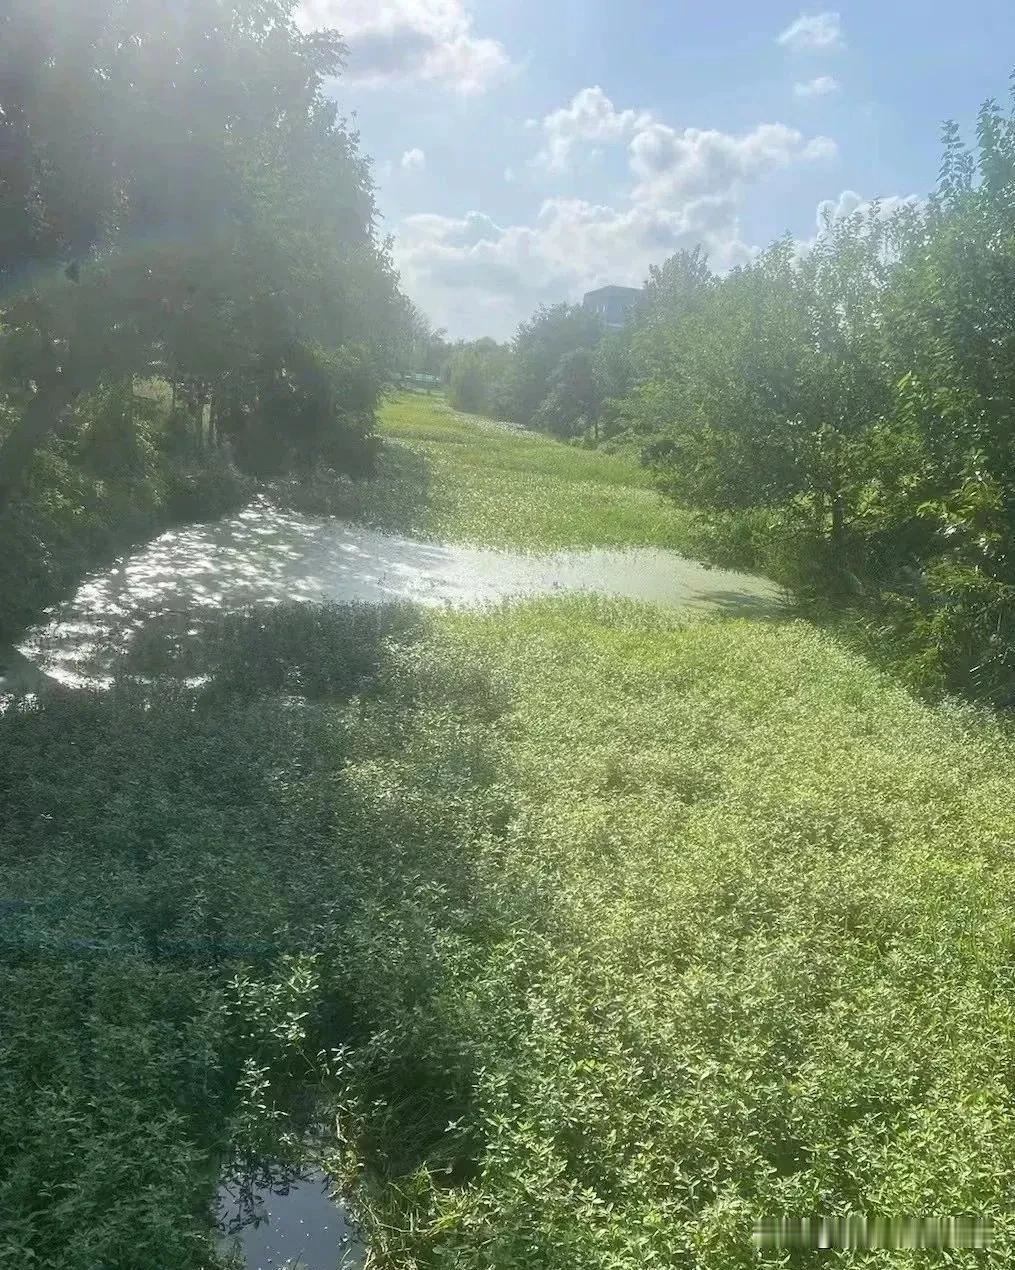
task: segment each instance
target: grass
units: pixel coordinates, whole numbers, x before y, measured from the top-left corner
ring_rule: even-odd
[[[476,545],[531,550],[577,547],[668,546],[678,548],[686,536],[687,515],[653,491],[647,473],[625,457],[565,445],[543,436],[457,413],[439,398],[404,394],[388,400],[380,415],[381,435],[406,447],[424,460],[429,476],[430,501],[426,518],[417,528],[430,537]]]

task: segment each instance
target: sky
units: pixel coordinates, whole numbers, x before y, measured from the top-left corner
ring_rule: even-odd
[[[539,304],[579,300],[586,290],[608,283],[640,286],[649,268],[683,247],[703,245],[715,270],[730,269],[788,230],[803,241],[814,236],[822,210],[839,215],[875,198],[891,203],[931,192],[940,163],[940,123],[954,117],[971,137],[978,105],[989,95],[1005,100],[1015,59],[1015,0],[841,0],[832,7],[767,0],[302,0],[300,20],[305,29],[331,25],[342,33],[350,51],[345,72],[329,89],[374,162],[382,232],[391,235],[404,289],[434,324],[454,338],[507,337]]]

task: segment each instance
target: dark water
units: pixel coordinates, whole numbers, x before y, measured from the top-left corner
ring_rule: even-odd
[[[337,519],[308,519],[256,504],[232,518],[168,532],[111,569],[88,578],[73,598],[55,611],[50,622],[31,631],[20,646],[21,658],[8,680],[11,691],[38,670],[68,685],[103,681],[102,655],[124,650],[148,614],[238,608],[254,602],[303,601],[411,601],[426,605],[480,605],[508,598],[587,591],[693,610],[722,609],[746,614],[775,609],[780,601],[778,588],[763,579],[706,567],[668,551],[654,548],[566,551],[547,554],[529,554],[422,542],[372,531]]]
[[[247,1270],[354,1270],[365,1264],[365,1248],[347,1219],[341,1204],[333,1194],[327,1176],[315,1170],[303,1179],[281,1187],[261,1186],[244,1196],[236,1185],[222,1185],[217,1198],[223,1248],[237,1251]]]

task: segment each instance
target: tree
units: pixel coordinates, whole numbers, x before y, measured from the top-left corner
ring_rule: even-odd
[[[449,357],[448,366],[449,398],[455,409],[478,414],[499,415],[502,402],[502,387],[509,364],[510,354],[508,349],[488,337],[469,343],[459,343]]]
[[[563,355],[552,373],[549,383],[549,391],[540,404],[533,417],[534,426],[562,438],[576,437],[596,428],[602,403],[602,396],[595,351],[585,348],[579,348]]]
[[[293,23],[293,0],[211,0],[199,5],[165,5],[159,0],[11,0],[0,19],[0,281],[3,285],[1,376],[18,411],[0,451],[0,510],[11,497],[39,445],[60,427],[68,409],[84,392],[153,371],[186,384],[202,430],[207,410],[225,415],[233,433],[257,413],[259,401],[288,373],[298,345],[362,344],[378,363],[389,357],[398,296],[387,249],[375,239],[373,194],[368,168],[321,86],[341,69],[344,48],[335,32],[303,36]]]
[[[596,347],[604,333],[603,323],[597,315],[581,307],[562,303],[552,307],[541,307],[529,322],[520,324],[512,345],[513,357],[505,388],[505,403],[510,417],[517,422],[531,426],[541,403],[553,389],[553,377],[565,356],[578,350],[590,350]]]

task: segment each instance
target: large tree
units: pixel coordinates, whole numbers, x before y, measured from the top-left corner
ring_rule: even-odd
[[[554,377],[564,357],[578,350],[595,348],[602,338],[605,329],[600,317],[582,307],[562,303],[551,307],[541,306],[530,320],[520,325],[513,341],[513,358],[506,386],[506,403],[511,417],[520,424],[531,425],[541,404],[554,387]]]
[[[201,407],[217,389],[235,426],[256,412],[259,395],[306,364],[298,345],[360,343],[375,356],[390,332],[397,288],[384,246],[376,241],[370,173],[321,88],[341,67],[344,46],[333,31],[304,36],[293,23],[294,0],[215,0],[169,5],[159,0],[9,0],[0,18],[0,317],[4,337],[0,375],[17,410],[0,450],[0,510],[17,487],[37,447],[58,428],[75,400],[102,384],[153,371],[196,384]]]

